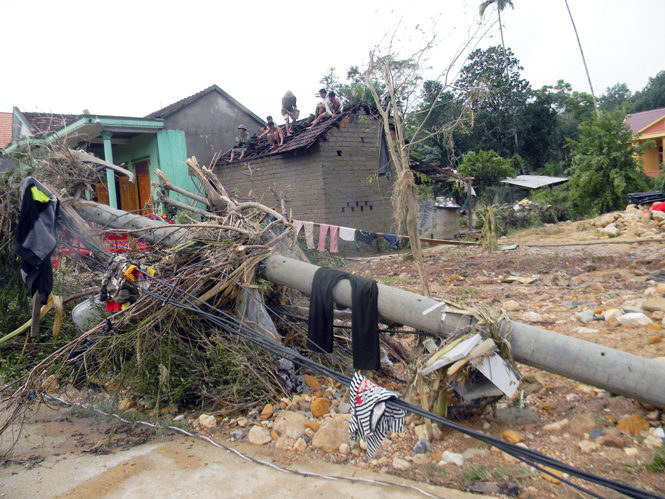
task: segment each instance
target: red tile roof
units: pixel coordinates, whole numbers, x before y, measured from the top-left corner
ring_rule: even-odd
[[[6,113],[2,112],[0,115],[0,148],[7,146],[11,142],[12,136],[13,113]]]
[[[632,114],[626,118],[626,122],[633,133],[638,133],[646,127],[661,118],[665,116],[665,108],[656,109]]]
[[[47,113],[27,112],[22,113],[30,125],[36,129],[38,133],[50,133],[60,128],[66,124],[79,118],[79,115],[71,115]]]
[[[357,113],[362,110],[369,113],[375,111],[366,103],[363,102],[352,105],[339,116],[321,121],[315,127],[307,128],[313,117],[297,121],[292,124],[292,136],[286,136],[285,124],[280,126],[284,135],[284,145],[273,148],[272,149],[266,137],[258,139],[263,130],[252,136],[250,144],[243,158],[243,162],[248,160],[260,158],[266,156],[280,154],[303,148],[308,148],[321,139],[325,137],[325,134],[345,120],[349,115]],[[215,166],[221,166],[228,163],[230,156],[230,151],[220,157]],[[236,159],[239,155],[240,154],[236,154]]]

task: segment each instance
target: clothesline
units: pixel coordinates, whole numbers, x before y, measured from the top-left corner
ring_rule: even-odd
[[[427,238],[420,238],[421,242],[432,244],[451,245],[457,245],[474,246],[478,245],[478,242],[465,241],[447,240],[442,240]],[[409,236],[396,235],[401,240],[409,241]],[[380,232],[375,232],[376,237],[380,238],[384,236],[384,233]],[[315,222],[313,227],[320,227],[321,224]]]

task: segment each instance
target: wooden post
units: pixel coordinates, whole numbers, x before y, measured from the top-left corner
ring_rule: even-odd
[[[466,183],[466,187],[468,198],[468,220],[469,232],[473,231],[473,214],[472,201],[471,197],[472,187],[471,180],[467,178]]]

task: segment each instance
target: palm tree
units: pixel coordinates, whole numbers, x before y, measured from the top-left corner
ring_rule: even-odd
[[[514,6],[512,0],[486,0],[479,6],[479,13],[482,18],[486,10],[490,5],[495,4],[497,10],[501,37],[503,50],[505,55],[505,45],[502,28],[501,16],[501,12],[508,6],[514,9]]]
[[[479,13],[482,18],[486,10],[490,5],[495,4],[496,9],[498,14],[498,18],[501,37],[503,53],[506,60],[506,71],[508,71],[508,66],[506,54],[505,44],[503,34],[501,18],[501,12],[508,6],[514,9],[513,0],[486,0],[481,3],[479,9]],[[517,150],[519,146],[516,128],[515,126],[514,130],[515,150],[515,154],[517,154]]]
[[[595,96],[587,66],[586,62],[579,37],[576,28],[571,11],[570,10],[567,0],[564,0],[574,29],[578,44],[580,50],[584,65],[593,100],[594,106],[597,116],[599,116],[599,112]]]

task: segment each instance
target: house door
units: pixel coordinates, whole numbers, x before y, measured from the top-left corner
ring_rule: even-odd
[[[152,203],[150,179],[149,164],[149,160],[146,160],[135,163],[134,165],[136,177],[136,185],[138,189],[138,198],[140,213],[141,215],[146,216],[152,214]]]
[[[135,184],[130,182],[128,177],[122,175],[119,179],[120,203],[120,209],[133,213],[137,213],[140,207],[137,188]]]

